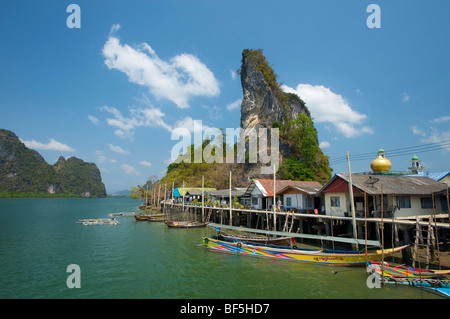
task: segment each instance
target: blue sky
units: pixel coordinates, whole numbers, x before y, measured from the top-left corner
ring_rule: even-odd
[[[0,127],[14,131],[28,146],[39,151],[51,165],[61,156],[75,156],[98,165],[109,193],[143,183],[149,175],[163,176],[176,141],[171,140],[171,129],[182,126],[191,127],[194,120],[201,120],[204,127],[233,128],[239,127],[242,90],[237,70],[240,66],[242,50],[246,48],[261,49],[287,91],[297,91],[312,113],[324,153],[334,159],[342,158],[348,150],[351,154],[373,153],[373,159],[381,146],[386,151],[450,140],[450,47],[448,37],[450,29],[448,1],[253,1],[53,1],[7,1],[0,3],[0,88]],[[417,153],[428,171],[450,170],[449,149]],[[377,3],[381,10],[381,29],[367,28],[367,5]],[[66,22],[70,14],[65,11],[70,3],[78,4],[81,10],[81,28],[68,28]],[[411,153],[391,158],[394,170],[406,170],[414,153],[411,148]],[[371,159],[352,162],[352,171],[368,171]],[[334,161],[334,173],[347,171],[346,162]]]

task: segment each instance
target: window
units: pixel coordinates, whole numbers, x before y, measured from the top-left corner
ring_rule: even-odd
[[[340,207],[340,197],[338,196],[331,196],[330,199],[331,207]]]
[[[398,199],[398,208],[411,208],[411,201],[409,196],[399,196]]]
[[[288,197],[286,199],[286,205],[287,207],[291,207],[292,205],[292,198]]]
[[[428,197],[424,198],[421,198],[421,205],[422,209],[429,209],[433,208],[432,198]]]
[[[442,210],[444,212],[448,210],[446,197],[445,196],[441,196],[440,199]]]
[[[252,197],[252,205],[256,205],[254,206],[258,205],[258,197]]]

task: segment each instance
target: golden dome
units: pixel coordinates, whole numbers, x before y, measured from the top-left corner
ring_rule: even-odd
[[[387,159],[379,155],[378,157],[371,162],[370,166],[373,171],[388,171],[390,170],[392,165],[389,159]]]

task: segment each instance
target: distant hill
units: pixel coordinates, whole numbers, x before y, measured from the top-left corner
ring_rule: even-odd
[[[75,157],[71,157],[67,159],[61,156],[54,165],[48,164],[38,152],[27,148],[13,132],[5,129],[0,129],[0,196],[4,197],[16,194],[20,196],[33,197],[60,195],[88,197],[106,197],[106,190],[101,178],[100,172],[95,163],[88,163]]]
[[[130,197],[131,195],[130,190],[123,190],[121,191],[117,191],[111,194],[108,194],[108,196],[117,197]]]

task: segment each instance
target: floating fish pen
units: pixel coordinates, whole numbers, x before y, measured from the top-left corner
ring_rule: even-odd
[[[121,224],[114,218],[110,218],[112,219],[84,219],[77,221],[77,223],[81,223],[83,226],[102,225],[117,225]]]

